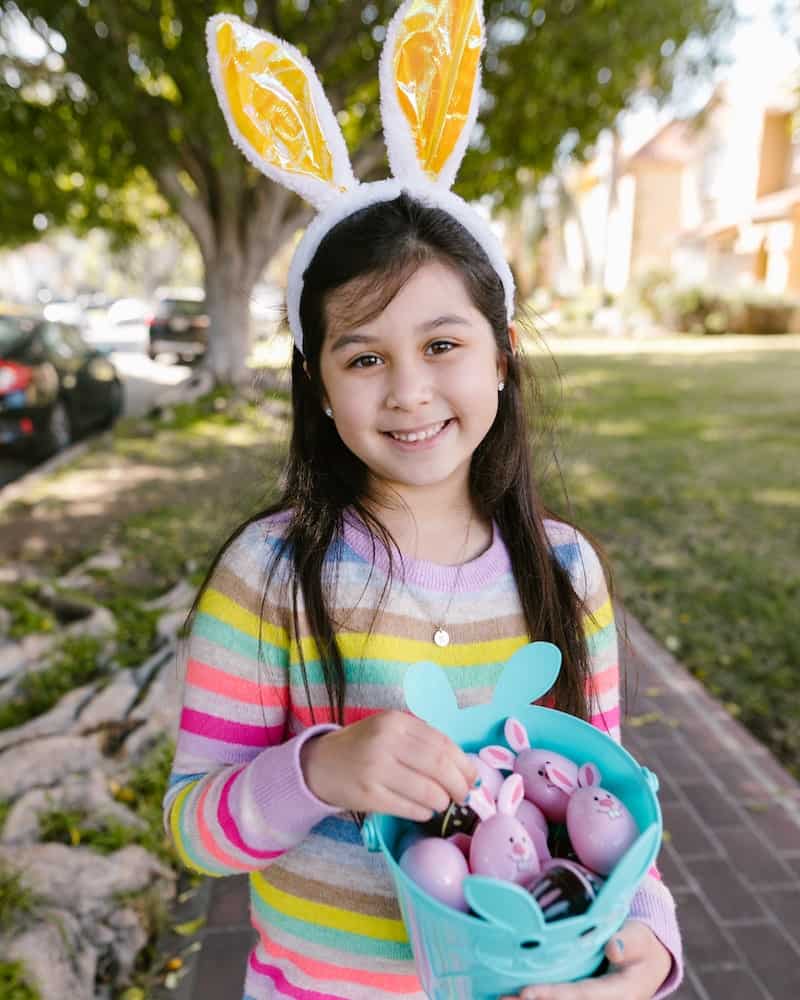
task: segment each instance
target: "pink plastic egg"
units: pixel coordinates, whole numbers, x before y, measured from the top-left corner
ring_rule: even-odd
[[[442,903],[467,913],[468,907],[463,894],[463,880],[469,872],[467,862],[462,852],[456,844],[440,838],[424,838],[409,846],[402,855],[399,863],[402,870],[427,893]]]
[[[520,803],[515,814],[516,818],[525,829],[530,837],[536,851],[539,860],[542,864],[551,858],[551,854],[548,844],[548,825],[545,817],[541,810],[527,799],[523,799]]]

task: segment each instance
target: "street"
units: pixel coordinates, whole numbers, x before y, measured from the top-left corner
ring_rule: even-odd
[[[171,365],[153,361],[145,354],[136,351],[112,350],[110,356],[119,373],[124,385],[125,395],[123,416],[128,417],[144,416],[154,405],[162,392],[190,378],[191,368],[184,365]],[[33,469],[38,463],[11,457],[0,457],[0,489]]]

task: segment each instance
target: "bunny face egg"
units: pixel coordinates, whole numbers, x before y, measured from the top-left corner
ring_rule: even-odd
[[[540,749],[522,750],[517,759],[514,770],[523,778],[526,799],[538,806],[547,818],[554,822],[564,822],[569,795],[552,781],[555,772],[563,776],[563,784],[577,785],[578,769],[574,762],[553,751]]]
[[[524,884],[537,874],[540,868],[539,858],[530,837],[524,827],[514,817],[498,815],[480,824],[473,835],[470,850],[470,869],[474,873]]]
[[[595,786],[578,789],[571,797],[567,809],[567,826],[571,843],[580,861],[589,868],[602,875],[608,875],[638,836],[638,829],[635,820],[625,805],[615,796],[603,788]]]

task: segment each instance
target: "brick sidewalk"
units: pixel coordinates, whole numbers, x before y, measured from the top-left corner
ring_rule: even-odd
[[[665,834],[659,865],[678,903],[687,961],[687,978],[674,1000],[797,1000],[800,996],[800,786],[634,619],[627,617],[629,648],[622,652],[628,676],[628,722],[624,728],[625,744],[640,761],[659,775]],[[247,912],[247,885],[245,876],[207,882],[193,906],[205,908],[208,921],[197,939],[201,947],[187,966],[187,973],[177,990],[166,994],[175,1000],[240,1000],[246,958],[252,939]]]

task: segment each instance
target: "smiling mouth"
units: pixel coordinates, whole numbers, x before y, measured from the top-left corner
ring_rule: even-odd
[[[405,443],[412,443],[430,440],[440,433],[453,420],[450,418],[418,431],[405,432],[395,431],[388,431],[382,432],[394,440]]]

